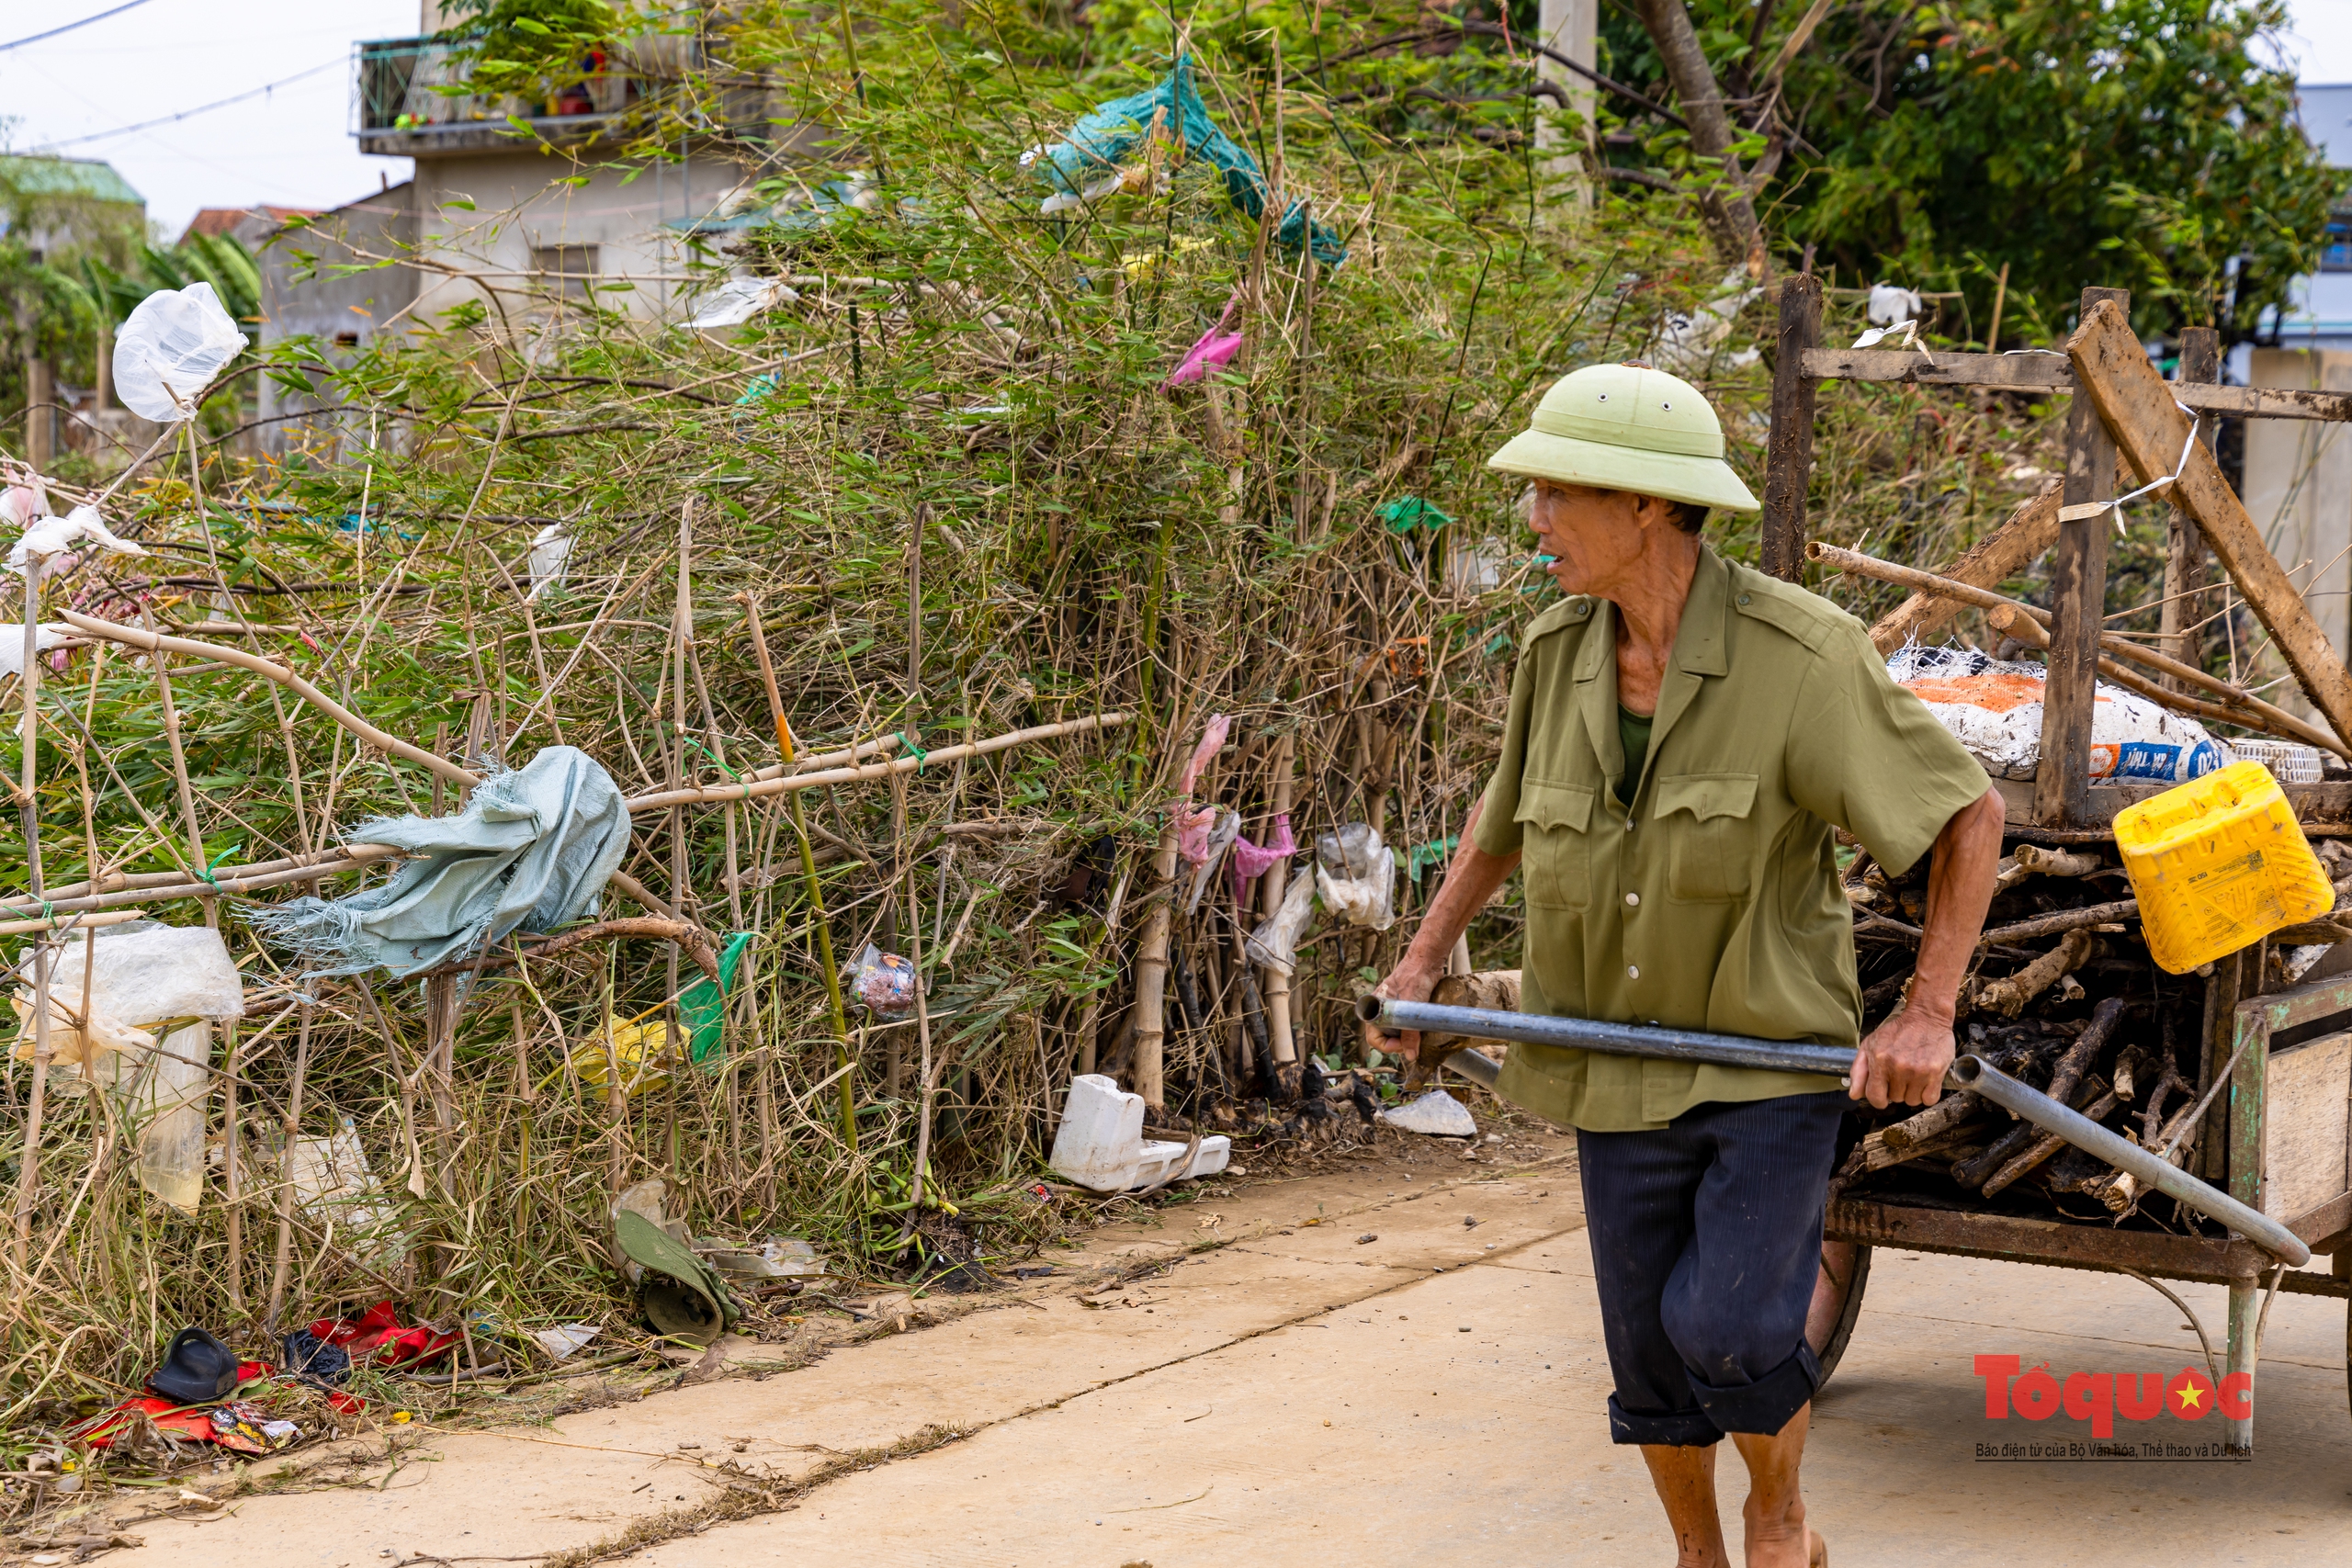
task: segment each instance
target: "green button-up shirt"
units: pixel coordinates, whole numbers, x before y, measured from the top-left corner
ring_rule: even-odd
[[[1953,816],[1989,788],[1985,773],[1915,697],[1892,682],[1859,622],[1815,595],[1702,551],[1657,707],[1649,752],[1629,808],[1611,789],[1625,763],[1619,737],[1613,605],[1580,596],[1548,608],[1529,625],[1512,687],[1502,750],[1473,840],[1489,854],[1521,852],[1527,918],[1521,997],[1526,1010],[1774,1039],[1858,1044],[1861,1013],[1848,902],[1839,887],[1831,826],[1846,828],[1893,874],[1911,866]],[[1597,1132],[1657,1128],[1700,1102],[1748,1100],[1838,1088],[1833,1077],[1632,1057],[1521,1043],[1510,1048],[1499,1088],[1506,1098],[1554,1121]]]

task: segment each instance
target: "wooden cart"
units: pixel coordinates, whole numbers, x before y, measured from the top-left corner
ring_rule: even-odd
[[[2215,963],[2207,980],[2200,1091],[2225,1069],[2232,1079],[2211,1111],[2191,1172],[2284,1224],[2323,1258],[2276,1278],[2278,1290],[2352,1299],[2352,973],[2262,995],[2267,957],[2260,944]],[[1859,1247],[1823,1364],[1826,1378],[1851,1336],[1866,1286],[1871,1248],[1877,1246],[2228,1286],[2227,1373],[2255,1373],[2256,1317],[2278,1265],[2251,1244],[1853,1198],[1830,1205],[1826,1237]],[[1781,286],[1762,540],[1764,570],[1796,581],[1804,558],[1815,392],[1820,381],[1858,380],[2069,393],[2077,389],[2070,360],[2061,354],[1971,355],[1823,348],[1819,280],[1798,275]],[[2166,786],[2095,784],[2090,777],[2090,723],[2106,577],[2107,516],[2062,521],[2052,554],[2052,615],[2040,765],[2031,784],[2003,784],[2011,838],[2050,843],[2111,841],[2114,812]],[[2171,390],[2197,414],[2352,422],[2352,394],[2221,387],[2211,334],[2204,334]],[[2069,507],[2114,495],[2115,444],[2085,395],[2071,409],[2064,502]],[[2286,785],[2308,835],[2352,837],[2352,784]],[[2174,582],[2198,565],[2201,547],[2194,526],[2176,527]],[[2233,1449],[2251,1449],[2252,1418],[2225,1418],[2225,1438]],[[2129,304],[2120,291],[2088,289],[2082,297],[2085,319],[2102,299]],[[2347,1308],[2347,1379],[2352,1379],[2352,1308]]]

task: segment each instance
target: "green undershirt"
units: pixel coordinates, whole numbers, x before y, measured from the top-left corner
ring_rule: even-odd
[[[1618,727],[1625,765],[1613,791],[1622,805],[1631,805],[1640,779],[1650,743],[1655,716],[1635,715],[1620,704],[1618,710]]]

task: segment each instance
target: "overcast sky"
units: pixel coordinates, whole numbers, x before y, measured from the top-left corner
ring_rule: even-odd
[[[2293,19],[2287,37],[2281,40],[2302,81],[2317,84],[2352,84],[2352,0],[2290,0],[2289,9]]]
[[[11,148],[107,159],[146,198],[151,218],[174,238],[199,207],[260,204],[330,208],[408,176],[408,160],[363,157],[351,138],[352,46],[358,39],[413,36],[420,22],[415,0],[145,0],[134,8],[51,39],[0,51],[0,107]],[[0,0],[0,45],[110,9],[123,0]],[[98,134],[174,115],[276,83],[288,84],[237,103],[130,134]]]
[[[363,157],[351,138],[352,46],[358,39],[411,36],[420,26],[415,0],[141,0],[131,9],[50,39],[0,51],[0,100],[11,147],[107,159],[146,197],[151,217],[174,237],[199,207],[260,204],[331,207],[408,176],[408,161]],[[2283,44],[2309,82],[2352,82],[2352,0],[2291,0],[2294,28]],[[107,10],[121,0],[0,0],[0,45]],[[265,95],[128,134],[107,134],[278,83]]]

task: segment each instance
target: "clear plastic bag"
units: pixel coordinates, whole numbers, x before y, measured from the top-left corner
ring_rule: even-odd
[[[563,523],[547,525],[534,537],[527,557],[530,587],[527,597],[536,602],[550,587],[561,587],[568,580],[568,562],[575,541]]]
[[[219,932],[207,927],[173,927],[144,920],[71,934],[50,962],[50,994],[53,1018],[63,1007],[89,1009],[89,1039],[82,1043],[83,1073],[118,1097],[137,1134],[139,1181],[148,1192],[187,1213],[196,1213],[204,1184],[206,1129],[214,1021],[241,1018],[244,1011],[243,981]],[[27,1043],[33,1040],[31,965],[19,964],[17,1001]],[[52,1023],[52,1049],[72,1045],[67,1025]]]
[[[1216,807],[1204,809],[1215,814],[1213,823],[1206,833],[1197,861],[1188,853],[1185,858],[1193,861],[1194,870],[1184,910],[1189,916],[1197,910],[1213,872],[1226,852],[1238,838],[1242,819],[1238,813],[1227,807]]]
[[[207,1110],[213,1037],[211,1022],[200,1021],[166,1033],[152,1052],[122,1051],[107,1054],[98,1064],[96,1076],[122,1100],[130,1124],[137,1131],[138,1180],[146,1191],[186,1214],[197,1213],[204,1186]]]
[[[1246,951],[1250,962],[1288,976],[1295,973],[1297,943],[1313,913],[1316,883],[1295,867],[1288,879],[1282,901],[1272,917],[1261,923],[1246,941]]]
[[[720,330],[737,325],[778,304],[797,301],[800,295],[778,277],[737,277],[725,282],[699,301],[695,314],[686,324],[689,330],[702,332]]]
[[[1384,931],[1394,922],[1393,893],[1396,866],[1379,832],[1367,823],[1352,823],[1317,837],[1316,885],[1325,908],[1355,926]]]
[[[883,953],[876,944],[867,943],[848,976],[850,994],[876,1018],[888,1021],[905,1017],[914,1008],[918,983],[913,965],[905,956]]]
[[[246,347],[249,341],[220,304],[209,283],[198,282],[180,290],[163,290],[147,296],[125,321],[113,350],[115,392],[134,413],[161,424],[185,420],[198,412],[196,400],[223,367]]]

